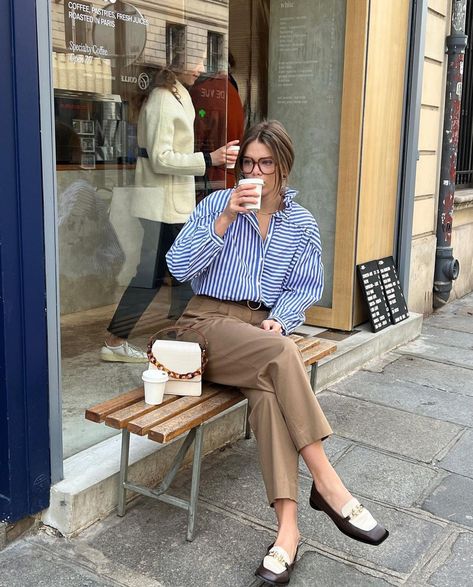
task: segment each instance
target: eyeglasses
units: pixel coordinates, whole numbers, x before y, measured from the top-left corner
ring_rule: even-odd
[[[262,174],[268,175],[270,174],[274,174],[276,169],[276,164],[272,158],[261,158],[255,161],[251,158],[247,157],[242,157],[241,162],[241,168],[242,172],[246,174],[251,173],[256,165],[257,165]]]

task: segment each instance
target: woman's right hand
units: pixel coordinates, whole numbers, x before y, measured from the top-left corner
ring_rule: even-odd
[[[252,211],[245,207],[245,204],[257,204],[259,200],[258,192],[256,190],[256,185],[252,184],[243,184],[243,185],[235,187],[231,192],[228,202],[222,214],[224,217],[233,222],[239,213],[244,214],[250,213],[248,212]]]
[[[235,164],[236,160],[238,157],[238,151],[232,150],[227,149],[232,146],[236,146],[239,144],[239,140],[234,140],[229,142],[225,145],[214,151],[210,153],[211,160],[213,166],[220,166],[228,164]]]
[[[215,222],[215,229],[217,234],[222,238],[230,224],[236,220],[238,214],[246,214],[250,212],[250,210],[243,205],[246,204],[257,204],[259,200],[258,192],[256,190],[256,185],[250,184],[242,184],[244,185],[238,186],[231,191],[226,207]]]

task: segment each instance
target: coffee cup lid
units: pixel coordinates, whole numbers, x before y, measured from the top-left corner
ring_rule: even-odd
[[[168,375],[164,371],[156,369],[147,369],[142,374],[142,380],[146,382],[155,383],[159,383],[168,381]]]
[[[249,184],[260,185],[264,185],[264,180],[260,178],[243,178],[245,179],[240,179],[238,183],[241,184]]]

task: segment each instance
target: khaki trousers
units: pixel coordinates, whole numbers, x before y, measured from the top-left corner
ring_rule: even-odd
[[[262,330],[259,326],[267,316],[267,312],[260,310],[255,311],[235,302],[221,301],[204,296],[194,296],[190,301],[183,315],[178,322],[178,326],[189,326],[198,329],[208,340],[208,353],[209,361],[204,375],[205,379],[216,383],[239,387],[248,400],[250,409],[250,424],[256,437],[263,477],[269,502],[272,505],[275,499],[287,498],[297,501],[298,487],[298,463],[299,451],[305,446],[328,437],[332,431],[311,388],[302,357],[296,345],[290,338]]]

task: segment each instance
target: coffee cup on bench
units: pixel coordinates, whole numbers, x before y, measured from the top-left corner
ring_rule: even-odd
[[[145,404],[157,405],[162,403],[166,383],[168,380],[168,375],[163,371],[156,369],[150,369],[142,372],[142,379],[144,383]]]

